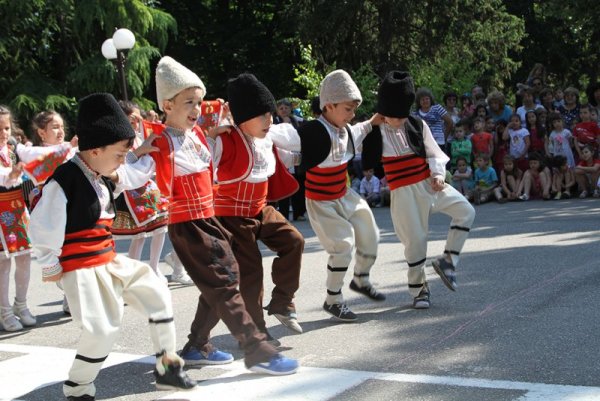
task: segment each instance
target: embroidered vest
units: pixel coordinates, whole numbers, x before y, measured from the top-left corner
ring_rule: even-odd
[[[100,219],[101,209],[100,201],[94,189],[79,167],[74,162],[68,161],[57,168],[52,177],[61,187],[67,199],[67,220],[65,230],[65,238],[59,260],[64,272],[75,270],[81,268],[90,268],[110,263],[116,255],[115,247],[110,228],[113,219]],[[109,179],[102,177],[103,182],[108,188],[113,209],[116,211],[113,193],[115,186]]]
[[[188,175],[175,177],[174,148],[169,135],[162,135],[165,125],[153,123],[145,123],[145,130],[147,134],[153,133],[158,136],[152,144],[159,148],[158,152],[150,153],[156,165],[156,183],[161,193],[169,199],[169,224],[173,224],[192,220],[208,218],[214,216],[212,185],[212,174],[211,169]],[[199,128],[194,127],[194,131],[203,144],[208,148],[204,135]]]
[[[234,216],[253,217],[259,214],[268,202],[276,201],[290,196],[298,190],[299,185],[280,160],[275,145],[273,149],[276,162],[275,173],[266,181],[258,183],[251,183],[243,181],[251,174],[254,162],[251,146],[246,137],[236,129],[232,129],[229,133],[220,135],[223,146],[223,152],[218,169],[218,183],[215,187],[215,215],[220,216]]]

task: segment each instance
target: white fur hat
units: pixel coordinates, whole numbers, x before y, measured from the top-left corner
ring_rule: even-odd
[[[345,71],[340,69],[331,72],[323,79],[320,85],[320,106],[321,110],[324,110],[326,104],[335,104],[348,101],[357,101],[362,104],[362,97],[359,89],[348,73]]]
[[[162,112],[164,100],[172,99],[180,92],[188,88],[195,87],[199,87],[202,92],[202,98],[206,93],[206,89],[201,79],[193,72],[169,56],[164,56],[159,62],[156,69],[156,83],[158,107]]]

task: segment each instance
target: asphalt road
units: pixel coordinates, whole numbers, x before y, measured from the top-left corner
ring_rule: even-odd
[[[151,345],[144,318],[126,309],[121,335],[97,382],[99,400],[270,400],[376,400],[449,401],[510,400],[529,401],[600,400],[600,290],[599,242],[600,238],[600,200],[595,199],[557,201],[534,201],[505,204],[486,204],[477,207],[477,217],[457,271],[459,288],[455,294],[445,288],[429,264],[426,269],[432,293],[430,310],[414,310],[406,285],[406,266],[402,248],[393,231],[388,208],[373,209],[382,233],[378,259],[371,273],[372,282],[388,296],[386,301],[376,304],[345,288],[344,294],[352,310],[359,315],[358,323],[344,324],[331,321],[321,308],[325,295],[326,257],[307,221],[295,224],[306,237],[301,284],[296,303],[304,334],[294,335],[272,317],[266,318],[272,334],[281,340],[284,354],[299,359],[302,367],[296,375],[285,377],[266,377],[247,372],[240,361],[244,356],[222,322],[214,332],[214,344],[235,355],[236,363],[218,368],[189,369],[190,376],[202,382],[195,391],[184,393],[156,392],[152,384]],[[65,379],[78,339],[78,328],[61,311],[62,295],[55,285],[41,283],[39,265],[33,264],[29,303],[40,324],[36,328],[16,333],[0,332],[0,400],[62,400],[61,383]],[[184,346],[199,294],[196,288],[171,285],[179,346]],[[443,250],[449,219],[443,214],[431,217],[428,258],[433,259]],[[265,250],[264,264],[268,281],[272,254]],[[118,250],[125,253],[129,243],[119,242]],[[170,273],[167,265],[160,265],[166,274]],[[167,242],[163,255],[171,248]]]

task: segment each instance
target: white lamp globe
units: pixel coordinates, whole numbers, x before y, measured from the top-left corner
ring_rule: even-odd
[[[112,60],[117,58],[117,50],[113,42],[113,39],[106,39],[103,43],[101,47],[101,51],[104,57],[109,60]]]
[[[133,48],[136,42],[134,34],[130,30],[123,28],[116,30],[113,36],[113,40],[114,44],[117,50],[128,50]]]

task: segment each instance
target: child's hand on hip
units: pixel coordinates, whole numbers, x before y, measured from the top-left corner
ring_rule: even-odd
[[[430,181],[431,186],[434,191],[440,191],[444,189],[445,184],[444,180],[440,177],[432,177]]]

